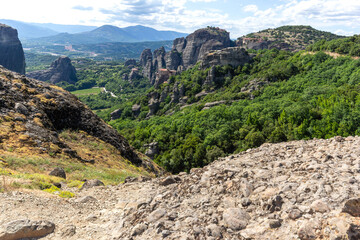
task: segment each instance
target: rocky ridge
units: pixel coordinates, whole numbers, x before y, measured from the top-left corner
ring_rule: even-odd
[[[70,149],[59,137],[59,133],[64,130],[83,131],[92,136],[112,145],[120,151],[122,157],[126,158],[132,163],[138,166],[143,166],[150,170],[155,168],[150,161],[139,156],[135,150],[131,147],[125,138],[120,135],[117,131],[109,126],[73,95],[59,87],[25,77],[0,67],[0,150],[16,149],[17,152],[25,152],[54,153],[52,154],[62,153],[83,161],[74,150]]]
[[[360,136],[344,138],[340,137],[324,140],[297,141],[274,144],[264,144],[260,147],[235,155],[220,159],[201,169],[192,169],[189,174],[183,173],[178,175],[152,179],[141,178],[137,179],[130,178],[118,186],[102,186],[78,190],[76,199],[67,200],[51,197],[35,192],[16,192],[0,193],[0,225],[5,227],[17,220],[26,219],[33,221],[45,221],[55,224],[55,230],[43,239],[213,239],[333,239],[360,239],[360,225],[359,221],[360,211],[359,185],[360,159]],[[7,229],[3,229],[0,233],[5,233]]]
[[[61,82],[66,82],[72,84],[76,83],[78,80],[76,74],[76,70],[71,63],[71,62],[70,58],[66,57],[60,57],[52,63],[49,69],[31,72],[28,73],[27,76],[41,81],[45,81],[54,84]]]
[[[11,27],[0,23],[0,65],[12,71],[17,72],[21,74],[25,74],[25,58],[24,53],[21,42],[18,37],[18,33],[16,29],[12,28]]]

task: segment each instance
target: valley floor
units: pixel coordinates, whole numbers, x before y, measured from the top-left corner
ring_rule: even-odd
[[[71,199],[64,199],[39,191],[11,191],[0,193],[0,233],[0,239],[4,239],[4,234],[15,229],[13,221],[22,219],[37,220],[47,220],[55,224],[55,231],[43,239],[360,239],[360,200],[359,196],[360,168],[360,137],[336,137],[326,140],[297,141],[275,144],[264,144],[258,148],[249,150],[240,154],[220,159],[201,169],[192,169],[190,173],[147,180],[143,178],[115,186],[96,187],[75,191],[76,197]]]

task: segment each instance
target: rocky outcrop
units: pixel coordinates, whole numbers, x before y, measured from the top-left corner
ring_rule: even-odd
[[[291,51],[295,51],[294,46],[292,46],[288,43],[279,41],[274,41],[264,40],[260,38],[238,38],[237,42],[236,40],[236,45],[242,47],[246,49],[252,49],[256,50],[269,49],[273,49],[275,48],[280,50]]]
[[[227,31],[217,28],[210,28],[200,29],[191,34],[187,36],[184,45],[185,47],[177,52],[182,53],[182,59],[184,68],[186,69],[196,64],[199,59],[201,59],[204,55],[213,50],[219,50],[224,48],[231,47],[232,43],[230,39],[229,34]],[[180,47],[182,40],[177,40],[176,43],[175,49]]]
[[[149,99],[148,103],[149,111],[147,115],[147,117],[153,116],[158,110],[160,105],[159,98],[159,93],[155,92],[152,92],[148,94]]]
[[[221,50],[213,51],[203,56],[201,65],[202,69],[205,69],[210,67],[219,66],[223,66],[230,65],[234,67],[248,63],[250,63],[251,59],[251,58],[245,49],[237,47],[229,47],[231,48],[226,48]]]
[[[151,49],[145,49],[141,54],[139,62],[143,69],[142,75],[150,80],[150,82],[153,82],[153,75],[155,74],[153,71],[153,58],[152,54]]]
[[[134,104],[132,107],[132,112],[134,117],[137,117],[140,113],[141,107],[142,106],[138,104]]]
[[[61,82],[66,82],[72,84],[76,83],[78,80],[76,74],[76,70],[71,63],[71,60],[67,57],[59,57],[58,59],[53,62],[48,70],[44,70],[31,72],[27,74],[27,76],[41,81],[45,81],[54,84]]]
[[[124,66],[131,67],[137,66],[135,65],[137,64],[135,59],[128,59],[130,60],[126,60],[124,63]]]
[[[182,61],[181,54],[176,50],[171,50],[170,52],[166,53],[165,59],[166,63],[166,68],[170,70],[178,70],[179,66],[182,65]]]
[[[267,143],[257,148],[218,160],[203,168],[192,169],[189,173],[181,173],[175,176],[165,176],[157,179],[135,178],[128,178],[123,185],[87,188],[82,190],[76,190],[76,199],[66,200],[40,194],[19,191],[0,194],[0,226],[5,226],[7,222],[15,220],[20,216],[28,215],[41,220],[45,213],[40,206],[46,206],[46,217],[56,225],[55,231],[46,237],[50,239],[63,239],[69,228],[69,223],[73,224],[72,239],[132,239],[136,240],[165,239],[173,240],[182,239],[250,239],[258,240],[267,239],[292,240],[325,239],[360,239],[359,207],[360,137],[336,137],[325,140],[296,141],[274,144]]]
[[[156,72],[160,69],[166,68],[165,56],[166,52],[164,47],[162,47],[154,51],[153,56],[153,70]]]
[[[21,42],[18,37],[18,33],[16,29],[12,28],[9,26],[0,23],[0,65],[10,70],[21,74],[25,74],[25,58],[24,53]]]
[[[145,165],[149,167],[150,162],[141,159],[124,137],[120,135],[117,131],[109,126],[73,95],[66,91],[56,86],[19,75],[0,67],[0,106],[0,127],[2,130],[0,133],[0,142],[5,143],[11,141],[8,139],[19,138],[19,147],[26,146],[35,151],[54,151],[54,145],[58,151],[68,152],[70,155],[74,155],[69,147],[60,140],[58,133],[65,129],[74,130],[80,130],[85,132],[112,145],[119,150],[122,156],[134,164],[139,165]],[[12,121],[13,124],[8,125],[7,121]]]
[[[210,51],[223,49],[231,46],[232,42],[229,37],[229,33],[224,30],[217,28],[209,27],[207,28],[198,30],[184,38],[179,38],[174,40],[172,50],[166,54],[164,47],[156,50],[152,54],[150,49],[145,49],[140,56],[140,64],[143,68],[143,76],[148,78],[153,85],[156,81],[156,74],[162,69],[174,70],[178,72],[181,72],[193,66]]]
[[[114,111],[110,113],[111,119],[112,120],[116,120],[120,118],[122,114],[123,110],[122,112],[122,109],[118,109],[114,110]]]
[[[137,68],[132,68],[130,73],[128,79],[130,82],[136,79],[138,79],[142,77],[140,74],[139,69]]]

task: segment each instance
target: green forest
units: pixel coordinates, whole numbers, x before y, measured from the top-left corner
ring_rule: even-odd
[[[229,71],[233,74],[215,87],[214,92],[201,101],[182,110],[174,106],[175,113],[171,115],[165,115],[160,111],[158,115],[147,119],[134,120],[133,117],[126,117],[109,123],[121,132],[135,148],[145,151],[144,144],[158,141],[161,153],[154,160],[171,172],[189,171],[192,167],[201,167],[205,165],[219,157],[257,147],[266,142],[276,142],[317,138],[328,138],[338,135],[344,136],[360,134],[360,97],[359,92],[360,84],[360,61],[347,57],[340,57],[335,59],[322,52],[311,54],[305,52],[291,53],[274,49],[259,51],[251,64],[234,69],[230,66],[222,67],[224,73]],[[194,68],[183,73],[175,78],[183,82],[188,89],[198,89],[193,91],[186,91],[189,97],[203,89],[197,86],[204,79],[206,70],[198,70]],[[240,88],[255,79],[266,79],[268,84],[259,90],[249,94],[241,93]],[[207,109],[203,109],[203,103],[226,98],[225,104]]]

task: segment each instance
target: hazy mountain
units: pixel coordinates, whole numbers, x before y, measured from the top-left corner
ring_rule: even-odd
[[[131,26],[124,28],[123,29],[123,30],[131,35],[136,37],[138,41],[149,41],[150,39],[156,41],[168,40],[172,40],[176,38],[183,37],[187,36],[188,34],[181,33],[173,31],[159,31],[155,29],[152,28],[139,25],[135,25],[137,26]]]
[[[77,25],[65,25],[61,24],[45,23],[31,23],[31,25],[33,25],[41,27],[50,29],[59,33],[68,33],[73,34],[82,32],[91,31],[97,28],[96,26]]]
[[[3,19],[0,19],[0,23],[2,23],[10,26],[16,29],[17,29],[18,33],[20,39],[27,39],[44,37],[58,34],[59,32],[53,30],[45,27],[36,26],[32,24],[19,21]]]
[[[66,33],[62,33],[54,36],[39,38],[26,41],[26,44],[39,44],[43,45],[52,44],[92,44],[108,42],[132,42],[153,41],[157,41],[172,40],[178,37],[183,37],[188,34],[171,31],[159,31],[155,29],[138,25],[130,27],[122,28],[110,25],[105,25],[91,31],[73,34]]]

